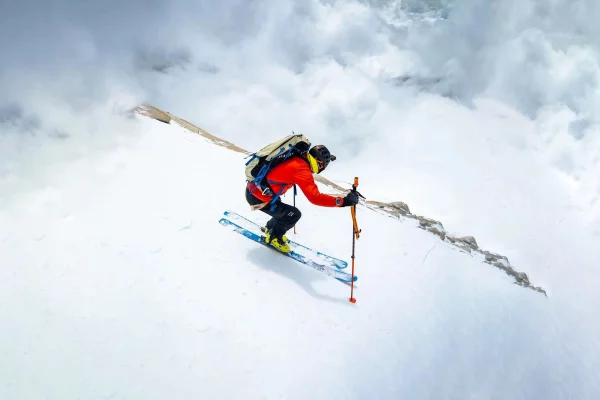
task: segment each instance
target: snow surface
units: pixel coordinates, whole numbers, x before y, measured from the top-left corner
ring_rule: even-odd
[[[5,202],[0,214],[0,399],[506,399],[594,399],[599,392],[597,352],[560,320],[566,315],[553,299],[514,285],[506,275],[414,226],[359,207],[358,221],[363,233],[356,246],[357,304],[349,303],[349,287],[221,227],[217,222],[227,207],[258,221],[267,221],[264,214],[250,211],[244,199],[243,155],[221,148],[182,128],[139,117],[128,125],[132,130],[116,149],[46,167],[54,178],[46,187],[17,193]],[[310,205],[301,194],[296,200],[303,213],[295,240],[350,261],[352,227],[349,209],[329,209]]]
[[[585,0],[443,0],[220,0],[140,0],[68,1],[26,0],[2,3],[0,15],[0,337],[0,400],[186,398],[594,399],[600,398],[600,106],[600,2]],[[225,207],[251,214],[242,198],[243,159],[187,132],[152,121],[134,119],[131,110],[144,102],[156,105],[250,151],[294,130],[335,150],[338,160],[324,175],[341,186],[359,175],[361,192],[374,201],[404,201],[415,214],[439,220],[452,236],[473,236],[481,248],[506,256],[512,266],[548,292],[548,298],[517,286],[503,272],[455,250],[407,221],[400,222],[360,207],[359,220],[364,232],[357,246],[358,304],[348,304],[346,287],[253,244],[216,224]],[[325,210],[307,204],[301,195],[300,240],[346,258],[351,254],[348,210]]]

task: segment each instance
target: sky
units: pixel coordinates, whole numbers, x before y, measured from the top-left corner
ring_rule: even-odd
[[[25,1],[0,4],[0,86],[0,208],[10,215],[22,195],[61,184],[73,163],[111,153],[136,136],[131,109],[147,101],[245,148],[254,150],[292,131],[302,132],[315,142],[326,143],[339,158],[327,177],[342,185],[359,175],[363,194],[376,200],[405,201],[414,213],[441,220],[448,232],[475,236],[481,247],[506,255],[517,269],[529,273],[531,280],[547,289],[558,314],[591,349],[600,331],[593,304],[598,304],[600,217],[600,106],[599,29],[600,5],[592,1],[339,1],[118,1],[91,2],[85,1]]]

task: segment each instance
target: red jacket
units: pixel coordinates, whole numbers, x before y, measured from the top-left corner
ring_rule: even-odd
[[[283,186],[280,196],[295,185],[294,184],[298,185],[304,194],[310,202],[316,205],[327,207],[339,207],[343,202],[342,198],[321,193],[316,185],[310,168],[306,160],[299,157],[292,157],[271,170],[266,177],[275,194],[279,193]],[[272,199],[272,196],[264,196],[261,192],[253,183],[249,183],[248,188],[255,197],[263,201],[268,202]],[[277,182],[280,184],[274,183],[270,182]]]

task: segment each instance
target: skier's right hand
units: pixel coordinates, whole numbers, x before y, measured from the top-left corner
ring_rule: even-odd
[[[359,197],[358,195],[355,191],[351,191],[343,198],[343,202],[342,207],[353,206],[359,203]]]

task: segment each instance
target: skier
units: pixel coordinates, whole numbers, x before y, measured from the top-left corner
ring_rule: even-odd
[[[266,175],[273,192],[281,195],[294,186],[298,185],[309,201],[316,205],[326,207],[344,207],[356,205],[359,201],[357,192],[350,191],[345,197],[337,197],[321,193],[314,181],[313,173],[319,174],[328,166],[329,162],[336,159],[324,145],[315,145],[307,153],[293,156],[271,169]],[[266,236],[265,241],[279,251],[286,253],[291,250],[285,233],[295,225],[301,217],[301,213],[299,209],[293,206],[283,203],[277,195],[272,205],[273,194],[265,194],[253,182],[249,182],[246,187],[246,200],[253,209],[259,209],[272,217],[263,229]]]

